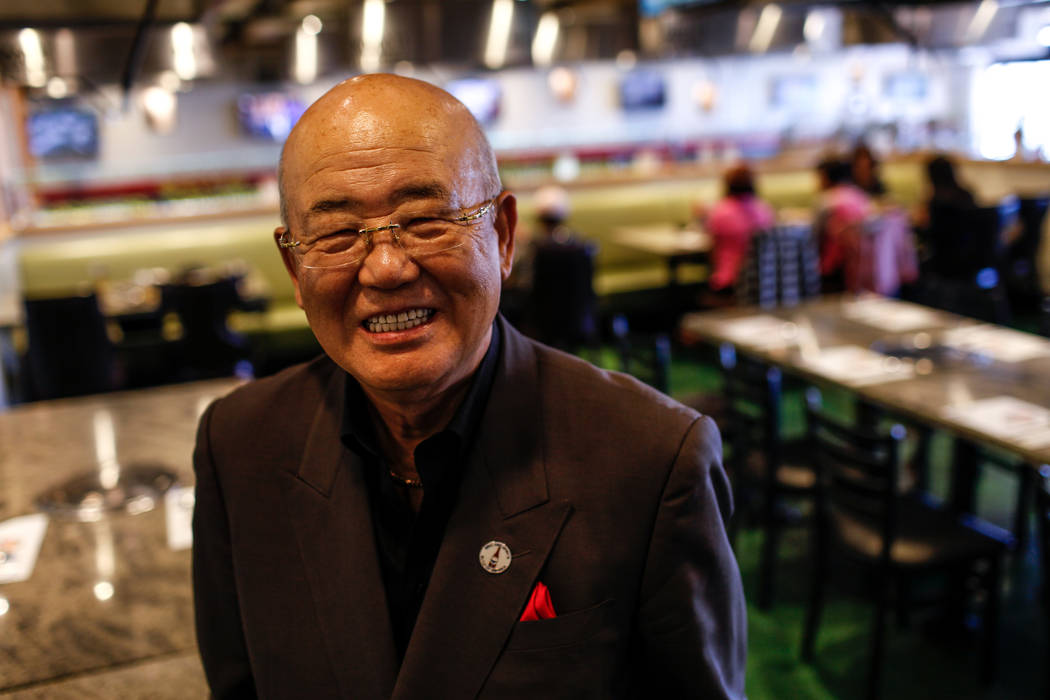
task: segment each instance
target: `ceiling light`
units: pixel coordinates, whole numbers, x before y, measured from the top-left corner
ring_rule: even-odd
[[[26,82],[33,87],[43,87],[46,82],[45,66],[40,36],[36,30],[29,28],[25,28],[18,33],[18,39],[24,58]]]
[[[381,0],[366,0],[363,7],[362,26],[362,51],[360,60],[361,68],[367,72],[374,72],[380,68],[382,56],[382,44],[385,28],[385,3]]]
[[[168,70],[160,73],[158,77],[158,82],[159,86],[172,93],[178,91],[182,86],[182,81],[174,71]]]
[[[54,36],[55,66],[55,73],[60,76],[71,77],[78,74],[76,59],[75,40],[73,32],[67,28],[62,28],[57,31]]]
[[[190,25],[184,22],[179,22],[171,28],[171,39],[173,55],[173,68],[177,76],[182,80],[193,80],[197,74],[197,62],[194,47],[195,43],[194,30]]]
[[[634,51],[625,49],[620,51],[615,58],[615,62],[618,68],[622,70],[629,70],[635,67],[637,63],[637,57]]]
[[[320,19],[316,15],[310,14],[303,18],[301,23],[301,27],[304,32],[311,35],[316,35],[321,32],[323,25]]]
[[[814,9],[808,12],[804,23],[803,32],[806,41],[812,43],[818,41],[824,32],[827,22],[822,12]]]
[[[317,36],[304,31],[301,26],[295,35],[295,58],[293,70],[295,80],[301,84],[310,84],[316,79],[318,70]]]
[[[1049,24],[1039,29],[1036,35],[1036,41],[1042,46],[1050,48],[1050,24]]]
[[[782,15],[782,9],[777,4],[769,4],[763,8],[750,42],[749,47],[752,52],[763,53],[769,49]]]
[[[555,48],[560,28],[560,22],[558,16],[555,12],[546,12],[540,18],[532,44],[532,57],[534,65],[547,66],[552,62]]]
[[[488,35],[484,55],[484,62],[487,67],[494,69],[501,67],[505,62],[513,15],[513,0],[494,0]]]
[[[65,80],[57,76],[53,76],[46,82],[46,92],[48,96],[53,99],[60,99],[66,97],[69,92],[68,86]]]
[[[148,125],[157,133],[168,133],[172,131],[175,125],[177,99],[174,93],[160,86],[152,86],[145,89],[142,94],[142,105]]]
[[[970,42],[979,40],[986,32],[997,12],[999,6],[997,0],[982,0],[975,13],[966,33],[966,40]]]

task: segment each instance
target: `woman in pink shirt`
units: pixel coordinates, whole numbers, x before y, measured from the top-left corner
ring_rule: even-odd
[[[719,296],[731,296],[747,254],[751,237],[757,232],[771,227],[775,221],[772,209],[755,195],[753,175],[747,166],[739,165],[727,171],[724,177],[726,194],[708,213],[704,222],[706,230],[713,238],[713,248],[711,252],[712,272],[707,284],[709,290]]]

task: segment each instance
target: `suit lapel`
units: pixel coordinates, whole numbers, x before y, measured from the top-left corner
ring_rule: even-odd
[[[526,603],[540,571],[571,512],[572,504],[548,500],[536,358],[531,346],[501,320],[504,342],[503,356],[479,430],[477,443],[466,466],[457,505],[449,523],[394,691],[394,699],[432,696],[436,692],[444,697],[472,697],[477,694],[497,660]],[[480,549],[492,539],[507,544],[512,554],[511,566],[500,575],[483,571],[479,559]]]
[[[397,669],[384,589],[376,551],[369,503],[360,460],[342,445],[340,435],[345,393],[345,374],[337,370],[316,413],[308,434],[302,460],[297,473],[288,477],[287,503],[303,563],[303,574],[309,585],[322,635],[342,697],[388,697],[393,687]]]

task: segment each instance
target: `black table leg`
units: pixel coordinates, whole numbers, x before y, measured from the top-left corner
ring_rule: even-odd
[[[978,449],[976,445],[963,439],[956,439],[954,443],[951,480],[949,499],[949,507],[956,513],[976,513],[976,491],[978,475]]]

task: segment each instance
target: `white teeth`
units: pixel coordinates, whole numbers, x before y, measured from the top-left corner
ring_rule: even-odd
[[[405,330],[413,328],[422,324],[432,315],[433,311],[426,309],[413,309],[406,312],[400,312],[396,314],[379,314],[365,321],[365,326],[371,332],[376,333]]]

